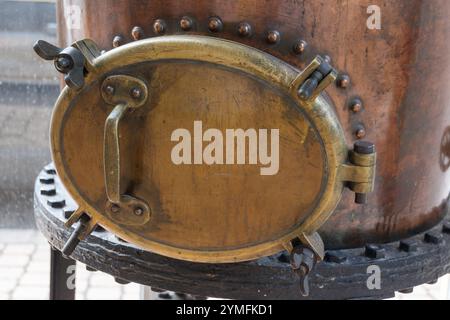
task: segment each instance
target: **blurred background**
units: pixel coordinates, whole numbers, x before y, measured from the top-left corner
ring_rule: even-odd
[[[6,1],[0,0],[0,228],[34,228],[33,209],[33,197],[34,179],[44,165],[50,162],[50,157],[48,137],[49,123],[52,107],[59,93],[58,78],[51,63],[46,63],[36,55],[32,49],[34,42],[38,39],[43,39],[56,44],[56,14],[54,1]]]
[[[39,58],[31,48],[38,38],[57,44],[55,1],[31,0],[0,0],[0,300],[9,299],[48,299],[49,289],[50,257],[48,244],[36,229],[33,214],[33,200],[34,180],[42,168],[51,161],[48,138],[49,125],[52,107],[59,94],[59,77],[51,63],[46,62]],[[111,276],[98,272],[88,273],[82,265],[77,268],[77,299],[138,299],[140,295],[140,287],[136,284],[122,286],[115,283]],[[445,299],[449,298],[449,276],[440,279],[437,284],[417,287],[412,295],[397,294],[396,299]]]

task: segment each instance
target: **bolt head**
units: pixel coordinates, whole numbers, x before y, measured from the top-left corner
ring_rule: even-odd
[[[132,38],[135,40],[140,40],[143,36],[143,29],[141,27],[137,26],[133,27],[133,28],[131,32]]]
[[[238,26],[238,32],[241,37],[250,37],[252,33],[252,28],[250,24],[246,22],[241,22]]]
[[[135,99],[139,99],[141,97],[142,93],[142,91],[138,88],[133,88],[131,92],[131,96]]]
[[[105,93],[109,95],[113,95],[115,91],[115,88],[112,86],[111,85],[107,85],[104,89]]]
[[[166,29],[166,25],[165,21],[161,19],[157,19],[154,23],[153,26],[154,33],[159,35],[164,33]]]
[[[144,213],[144,210],[142,208],[138,207],[136,209],[135,207],[134,213],[135,215],[140,216]]]
[[[269,31],[267,35],[267,39],[268,43],[274,44],[279,42],[281,37],[279,32],[275,30],[271,30],[273,31]]]
[[[222,31],[223,27],[223,23],[221,19],[218,17],[211,17],[209,20],[208,25],[208,29],[212,32],[218,32]]]
[[[111,212],[116,213],[118,213],[120,211],[120,207],[118,205],[114,204],[111,206]]]
[[[307,45],[306,41],[302,40],[301,40],[294,44],[293,49],[296,54],[302,54],[305,50],[307,46]]]
[[[180,21],[180,26],[182,30],[187,31],[191,29],[193,25],[192,19],[190,17],[184,16],[186,17],[182,17]]]

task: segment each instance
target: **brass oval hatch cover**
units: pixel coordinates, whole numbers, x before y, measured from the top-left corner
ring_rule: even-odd
[[[86,213],[95,221],[125,240],[157,253],[176,258],[204,262],[230,262],[248,260],[271,254],[289,247],[292,240],[313,234],[334,210],[342,192],[344,178],[340,174],[347,158],[347,151],[340,126],[329,101],[317,90],[306,101],[298,97],[298,87],[321,61],[316,61],[302,72],[268,54],[234,42],[199,36],[169,36],[138,41],[98,56],[92,41],[86,40],[74,44],[86,57],[84,85],[80,88],[64,88],[55,108],[51,126],[52,151],[57,170],[63,182],[81,208],[77,211]]]

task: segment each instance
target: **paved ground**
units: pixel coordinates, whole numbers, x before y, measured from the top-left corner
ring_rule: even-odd
[[[45,239],[36,230],[0,229],[0,300],[13,299],[48,299],[49,292],[48,288],[49,280],[49,247]],[[87,272],[83,264],[77,264],[77,299],[99,300],[118,299],[140,299],[140,286],[136,284],[120,285],[116,283],[111,276],[100,272]],[[414,294],[397,294],[395,299],[404,300],[409,299],[430,300],[447,299],[450,295],[449,289],[450,276],[442,277],[436,285],[425,285],[415,288]]]
[[[45,240],[37,231],[31,230],[0,229],[0,300],[18,299],[20,300],[24,299],[43,300],[48,299],[49,293],[49,263],[50,251],[48,243]],[[100,272],[88,272],[82,264],[77,264],[76,299],[100,300],[121,299],[127,300],[132,299],[139,299],[140,295],[140,286],[136,284],[120,285],[115,282],[111,276]]]

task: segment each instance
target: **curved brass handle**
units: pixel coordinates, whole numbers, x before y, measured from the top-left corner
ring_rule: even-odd
[[[122,224],[129,225],[137,225],[146,223],[150,217],[150,208],[144,200],[128,195],[121,194],[121,186],[120,143],[119,124],[129,109],[137,108],[143,105],[147,99],[147,88],[144,82],[138,79],[132,77],[119,75],[109,77],[103,82],[102,89],[102,96],[107,103],[115,105],[114,109],[108,116],[105,122],[104,135],[104,166],[105,186],[108,202],[106,206],[106,210],[111,219]]]

